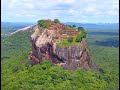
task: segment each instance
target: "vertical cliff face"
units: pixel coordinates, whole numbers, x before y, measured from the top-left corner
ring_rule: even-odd
[[[65,64],[61,66],[63,66],[65,68],[72,70],[74,70],[78,67],[85,69],[83,70],[88,70],[96,68],[95,67],[92,62],[90,57],[90,53],[91,52],[87,51],[86,46],[86,42],[84,38],[78,45],[70,46],[57,47],[55,50],[55,54],[61,59],[63,60]]]
[[[42,28],[41,29],[38,25],[34,27],[35,32],[31,35],[32,46],[32,50],[30,54],[30,61],[32,65],[41,63],[42,61],[46,59],[47,60],[51,61],[53,64],[61,66],[66,69],[71,70],[75,70],[79,67],[84,69],[85,70],[95,69],[95,65],[92,62],[90,57],[90,53],[86,48],[86,40],[83,38],[81,42],[77,44],[69,46],[58,46],[57,43],[61,41],[61,37],[59,36],[60,34],[56,32],[58,32],[62,30],[62,29],[58,27],[59,28],[55,27],[52,27],[52,29]],[[58,35],[59,37],[55,40],[52,39],[53,35]],[[40,33],[41,32],[43,33]]]

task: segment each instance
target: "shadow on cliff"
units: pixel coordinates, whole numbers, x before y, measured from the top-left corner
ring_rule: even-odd
[[[64,58],[60,58],[55,54],[52,55],[54,61],[57,60],[58,60],[63,63],[64,63],[65,59]]]

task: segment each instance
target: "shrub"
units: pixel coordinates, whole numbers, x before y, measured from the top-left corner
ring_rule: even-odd
[[[82,27],[78,27],[78,30],[84,30],[84,28]]]
[[[50,25],[47,21],[43,20],[40,20],[36,23],[39,23],[37,24],[44,28],[46,28],[50,27]]]
[[[61,22],[57,19],[54,19],[55,24],[56,23],[60,23]]]
[[[80,34],[77,36],[75,41],[78,42],[79,42],[84,38],[86,38],[86,34],[85,30],[80,30]]]
[[[82,30],[83,38],[86,38],[86,34],[88,34],[84,31],[86,30]]]
[[[69,37],[68,40],[68,42],[73,42],[73,37]]]
[[[89,50],[87,46],[86,49],[87,53]]]
[[[76,27],[76,25],[73,25],[73,27]]]
[[[82,36],[80,35],[77,36],[75,41],[78,42],[80,42],[82,40]]]

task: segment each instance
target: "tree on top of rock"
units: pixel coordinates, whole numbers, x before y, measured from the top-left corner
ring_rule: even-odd
[[[76,27],[76,25],[73,25],[73,27]]]
[[[82,27],[78,27],[78,30],[84,30],[84,28]]]
[[[55,24],[56,23],[60,23],[61,22],[57,19],[54,19]]]
[[[44,28],[46,28],[50,27],[50,25],[47,21],[43,20],[40,20],[36,23],[39,25]]]

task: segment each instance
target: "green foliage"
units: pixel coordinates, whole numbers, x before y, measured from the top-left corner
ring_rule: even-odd
[[[76,25],[73,25],[73,27],[76,27]]]
[[[54,19],[55,24],[56,23],[60,23],[61,22],[57,19]]]
[[[73,42],[73,37],[68,37],[68,42],[71,42],[69,43]]]
[[[71,37],[67,37],[69,38],[63,40],[56,45],[60,46],[69,46],[77,44],[82,41],[83,38],[86,38],[86,32],[83,30],[81,30],[79,34],[75,36]]]
[[[84,38],[86,38],[86,34],[85,30],[80,30],[80,34],[77,36],[75,41],[78,42],[82,42],[80,41]]]
[[[76,36],[71,37],[71,41],[68,40],[69,39],[69,37],[67,39],[65,39],[58,43],[57,43],[57,46],[72,46],[72,45],[75,45],[78,44],[79,42],[76,42],[75,39],[76,39]],[[72,42],[71,42],[72,41]]]
[[[84,30],[84,28],[82,27],[78,27],[78,30]]]
[[[115,47],[113,48],[109,46],[97,45],[94,43],[97,41],[103,41],[108,39],[112,39],[119,38],[119,36],[117,35],[103,35],[105,34],[101,35],[102,34],[98,35],[93,35],[89,34],[87,38],[87,45],[88,43],[89,50],[91,54],[92,60],[94,60],[96,63],[98,68],[100,68],[101,73],[103,73],[101,77],[99,77],[107,82],[109,83],[106,86],[109,88],[106,90],[118,90],[119,86],[119,47]],[[114,30],[111,30],[107,31],[108,33],[111,32],[117,32]],[[91,31],[93,30],[89,31],[90,32],[97,32],[95,31]],[[101,33],[104,31],[100,31]],[[106,32],[105,29],[104,32]]]
[[[20,32],[6,38],[2,40],[1,47],[2,54],[1,55],[1,59],[4,60],[8,59],[12,57],[15,57],[19,55],[23,52],[29,49],[30,47],[31,49],[31,35],[33,32],[34,31],[27,32],[29,31],[23,31],[25,32]]]
[[[87,46],[86,49],[87,53],[89,50]]]
[[[4,38],[2,41],[1,48],[2,46],[2,51],[1,57],[7,58],[5,60],[1,61],[1,89],[4,90],[53,90],[118,90],[119,88],[119,47],[114,48],[110,47],[94,45],[97,40],[105,40],[111,38],[119,37],[119,36],[112,35],[114,36],[108,35],[88,35],[87,42],[90,53],[93,61],[95,61],[100,71],[100,73],[92,71],[84,71],[80,69],[78,69],[75,71],[71,72],[62,68],[63,67],[56,66],[45,60],[40,64],[32,66],[29,64],[28,55],[29,52],[31,48],[30,36],[32,32],[19,32],[12,36]],[[73,37],[73,42],[71,43],[66,40],[63,41],[62,44],[67,42],[67,45],[73,45],[79,43],[74,41],[76,37]]]
[[[58,43],[58,46],[69,46],[77,44],[82,41],[83,38],[86,38],[86,34],[85,30],[80,30],[79,34],[75,36],[69,37],[66,39],[65,39]]]
[[[80,69],[77,70],[73,72],[67,71],[69,70],[64,70],[62,67],[53,65],[49,61],[45,60],[40,64],[39,65],[35,65],[31,67],[28,62],[29,62],[27,59],[27,52],[24,53],[18,57],[5,61],[2,62],[2,82],[2,90],[6,90],[8,87],[9,89],[10,90],[18,89],[27,90],[25,89],[34,90],[44,89],[43,90],[49,89],[58,90],[58,89],[63,90],[61,89],[70,90],[77,90],[83,88],[86,90],[88,89],[91,90],[95,89],[95,90],[99,89],[103,89],[103,90],[107,89],[106,86],[107,82],[104,80],[98,78],[98,76],[101,77],[102,75],[98,73],[91,71],[89,71],[87,72]],[[15,66],[18,66],[17,71],[13,72],[13,70]]]
[[[50,27],[50,25],[47,21],[43,20],[40,20],[36,23],[39,23],[37,24],[44,28],[46,28]]]
[[[76,38],[76,42],[81,42],[82,40],[82,36],[80,35],[79,34]]]

